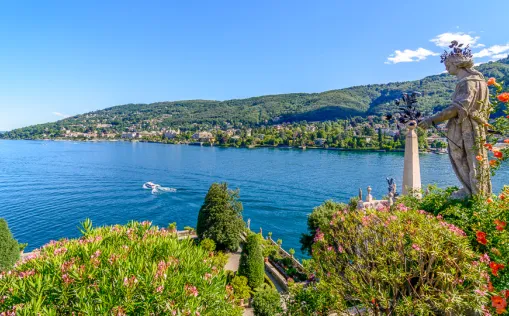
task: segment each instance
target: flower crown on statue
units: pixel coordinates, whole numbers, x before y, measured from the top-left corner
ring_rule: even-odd
[[[471,50],[468,45],[464,48],[462,48],[463,44],[460,44],[455,40],[451,42],[451,45],[449,45],[449,48],[453,48],[451,52],[444,51],[444,52],[441,56],[441,63],[444,63],[448,58],[452,57],[467,60],[471,60],[473,57]]]

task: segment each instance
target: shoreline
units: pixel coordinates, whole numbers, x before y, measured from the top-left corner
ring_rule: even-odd
[[[203,143],[170,143],[157,141],[143,140],[134,140],[112,139],[77,140],[69,139],[12,139],[6,138],[4,139],[0,138],[0,140],[17,141],[42,141],[65,142],[77,142],[88,143],[109,142],[113,143],[117,142],[134,143],[151,143],[167,145],[182,145],[187,146],[210,147],[222,148],[245,149],[271,148],[276,149],[308,150],[323,150],[338,151],[361,152],[378,152],[383,153],[400,152],[404,152],[404,149],[396,149],[390,150],[369,148],[363,149],[342,148],[334,147],[306,147],[302,148],[302,146],[272,146],[268,145],[252,146],[228,146],[214,145]],[[420,153],[433,153],[430,151],[420,151]]]

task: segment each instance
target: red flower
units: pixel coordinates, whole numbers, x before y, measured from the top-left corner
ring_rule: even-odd
[[[491,298],[492,302],[492,306],[495,307],[498,314],[501,314],[505,312],[505,308],[507,305],[505,298],[498,296],[492,296]]]
[[[498,276],[498,270],[500,270],[504,268],[505,266],[503,264],[499,264],[494,262],[490,262],[489,266],[490,266],[492,274],[495,276]]]
[[[487,239],[486,238],[487,234],[484,232],[479,231],[476,233],[477,241],[480,243],[484,245],[488,244],[487,243]]]
[[[489,282],[488,285],[488,290],[489,292],[493,292],[494,290],[494,286],[493,288],[492,282]]]
[[[478,161],[482,161],[483,159],[484,158],[480,155],[476,156],[476,158]]]
[[[505,139],[503,142],[507,144],[509,144],[509,139]]]
[[[490,86],[496,83],[496,79],[492,77],[493,78],[489,78],[488,82],[487,80],[487,85]]]
[[[501,231],[506,227],[507,223],[503,221],[497,219],[497,220],[494,221],[497,230]]]
[[[493,202],[493,199],[492,198],[488,198],[486,201],[488,204]]]
[[[504,194],[500,194],[499,197],[500,200],[504,200],[505,199],[505,195]]]
[[[493,148],[492,144],[487,143],[483,145],[484,147],[491,151]]]
[[[499,101],[505,103],[509,102],[509,94],[508,92],[504,92],[504,93],[499,94],[497,97]]]
[[[499,151],[493,151],[494,156],[499,159],[502,159],[503,155],[503,153]]]

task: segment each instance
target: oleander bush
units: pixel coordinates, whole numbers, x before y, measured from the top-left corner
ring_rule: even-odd
[[[223,267],[225,256],[212,254],[197,246],[190,239],[178,240],[169,230],[156,228],[149,222],[132,222],[125,226],[119,225],[93,228],[88,220],[82,227],[83,236],[78,239],[51,242],[18,264],[13,270],[0,274],[0,313],[26,315],[241,315],[241,311],[236,307],[226,285],[226,277]]]
[[[200,209],[198,216],[196,231],[200,239],[211,238],[215,243],[218,250],[237,251],[241,241],[241,234],[245,229],[245,224],[242,218],[242,204],[239,200],[239,191],[229,190],[226,183],[213,183],[209,189],[205,199],[204,203]]]
[[[12,268],[20,256],[20,246],[16,240],[14,239],[12,234],[5,219],[0,218],[0,271],[8,270],[8,269]]]
[[[462,230],[424,211],[411,210],[403,206],[391,211],[387,209],[357,211],[339,211],[334,214],[328,226],[316,232],[313,247],[313,268],[321,287],[329,289],[331,295],[346,300],[341,304],[345,309],[348,304],[363,308],[374,314],[420,315],[457,313],[462,314],[472,311],[481,311],[487,300],[484,294],[486,282],[483,264],[476,262],[479,258],[469,245],[469,241]]]
[[[295,283],[289,286],[289,295],[286,296],[285,301],[286,311],[285,315],[293,316],[328,315],[337,310],[340,310],[345,300],[341,297],[335,297],[328,288],[324,288],[321,283],[312,283],[308,286],[305,286],[301,283]]]
[[[264,258],[262,252],[262,237],[258,234],[251,233],[247,238],[247,240],[242,252],[240,260],[238,274],[241,276],[247,277],[249,286],[254,289],[260,286],[264,283],[264,277],[265,273],[264,266]]]
[[[509,188],[507,185],[498,195],[487,198],[478,196],[462,201],[448,199],[455,188],[441,189],[434,187],[429,187],[426,191],[421,200],[410,197],[404,197],[401,201],[409,208],[426,210],[461,228],[466,234],[471,246],[477,253],[478,261],[484,269],[489,283],[483,292],[493,301],[491,305],[498,314],[505,313],[509,291],[509,268],[505,268],[509,261],[509,234],[507,224],[509,220]]]
[[[281,299],[279,294],[276,289],[264,284],[264,285],[256,289],[255,293],[253,297],[253,303],[252,303],[255,316],[276,316],[282,312]]]

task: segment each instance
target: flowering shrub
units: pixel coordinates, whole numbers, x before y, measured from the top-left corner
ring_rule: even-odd
[[[496,312],[500,314],[505,312],[509,290],[509,268],[505,268],[509,262],[509,236],[507,224],[509,220],[509,187],[505,187],[499,195],[487,198],[477,197],[465,201],[449,200],[449,195],[454,189],[441,190],[433,186],[420,201],[411,197],[404,197],[402,201],[408,206],[414,209],[426,209],[443,218],[447,221],[462,228],[466,233],[471,245],[478,255],[478,262],[485,271],[485,276],[489,283],[486,291],[493,301],[491,305]]]
[[[333,296],[342,297],[350,303],[361,306],[375,314],[415,315],[448,313],[453,311],[459,313],[469,310],[480,310],[487,299],[484,295],[487,282],[482,275],[483,267],[475,262],[478,258],[471,248],[464,232],[457,227],[423,211],[414,211],[403,206],[391,212],[386,209],[359,211],[339,211],[334,214],[329,226],[322,231],[316,233],[313,248],[314,270],[323,287],[329,288]]]
[[[224,258],[210,253],[194,245],[192,240],[179,240],[167,230],[154,227],[148,222],[138,223],[133,221],[126,226],[115,226],[92,229],[89,221],[82,229],[84,236],[78,239],[51,242],[18,264],[13,270],[0,274],[0,314],[43,315],[150,315],[240,315],[241,313],[229,298],[226,286],[226,277],[223,271]]]
[[[487,80],[487,85],[492,87],[492,92],[490,95],[490,102],[493,107],[493,111],[501,112],[505,115],[498,116],[492,124],[488,128],[494,131],[493,135],[488,137],[487,141],[483,145],[491,153],[491,157],[489,163],[493,172],[500,167],[501,162],[509,159],[509,146],[502,148],[498,148],[494,146],[497,142],[502,142],[509,145],[509,92],[503,92],[503,84],[498,83],[494,77]]]

